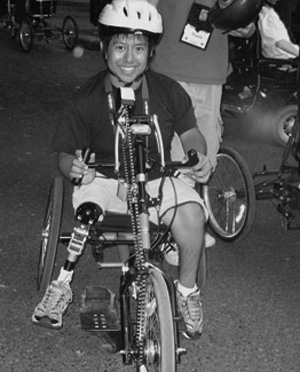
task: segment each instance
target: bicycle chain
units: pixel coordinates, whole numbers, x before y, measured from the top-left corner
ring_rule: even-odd
[[[129,187],[128,194],[128,206],[129,208],[134,239],[134,248],[136,257],[137,269],[137,276],[136,280],[138,289],[137,304],[136,334],[137,356],[138,365],[142,365],[144,361],[144,343],[146,303],[146,276],[144,275],[145,271],[145,260],[142,241],[140,221],[139,216],[138,191],[135,174],[134,155],[132,139],[132,134],[129,129],[129,121],[128,112],[127,110],[125,122],[126,127],[123,131],[124,135],[121,139],[121,145],[123,161],[125,181]]]

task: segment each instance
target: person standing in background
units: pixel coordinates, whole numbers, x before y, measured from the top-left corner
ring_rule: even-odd
[[[189,15],[193,12],[192,7],[197,6],[202,7],[204,12],[215,6],[216,0],[203,0],[199,1],[189,0],[149,0],[153,5],[157,6],[164,19],[164,34],[160,44],[157,49],[155,58],[151,65],[152,69],[168,76],[178,81],[191,97],[195,111],[198,126],[205,138],[207,143],[207,155],[213,166],[216,166],[216,156],[218,152],[222,138],[223,125],[220,113],[220,109],[222,92],[222,86],[226,81],[228,70],[228,36],[221,31],[216,29],[212,29],[208,23],[203,22],[203,27],[207,27],[207,40],[203,40],[199,45],[192,45],[188,42],[189,36],[186,27]],[[173,158],[177,160],[181,158],[180,146],[176,140],[173,144]],[[183,34],[185,29],[186,35]]]
[[[157,7],[164,20],[164,33],[161,41],[156,50],[156,55],[151,64],[151,69],[168,76],[179,82],[189,95],[192,100],[198,127],[206,140],[207,148],[207,156],[214,170],[217,163],[217,155],[222,141],[223,123],[221,116],[221,109],[222,87],[226,80],[229,72],[228,43],[228,33],[213,27],[209,18],[209,12],[216,6],[223,9],[231,5],[237,0],[147,0],[153,5]],[[226,30],[232,32],[238,37],[248,37],[248,33],[252,31],[252,27],[247,28],[248,22],[245,22],[245,8],[247,16],[248,0],[242,2],[238,1],[238,12],[233,14],[233,18],[235,26]],[[175,135],[172,145],[172,160],[180,160],[184,157],[179,137]],[[215,239],[207,233],[205,234],[206,248],[215,245]],[[258,13],[258,1],[252,1],[249,10],[249,17],[253,17],[253,8]],[[241,17],[243,25],[236,21]],[[239,29],[239,27],[246,27],[246,29]]]
[[[228,66],[228,37],[219,30],[212,31],[212,27],[208,27],[209,39],[198,47],[182,41],[183,35],[194,0],[147,0],[157,7],[164,20],[164,33],[160,44],[157,48],[155,57],[151,65],[151,69],[166,75],[178,81],[191,97],[194,109],[198,127],[201,131],[206,141],[207,147],[207,156],[213,167],[216,166],[217,156],[222,138],[223,124],[220,111],[222,92],[222,86],[226,81]],[[172,160],[181,160],[184,154],[179,137],[175,135],[172,144]],[[205,232],[205,244],[206,248],[214,246],[216,242],[215,238]],[[203,0],[199,5],[208,10],[215,4],[216,0]]]

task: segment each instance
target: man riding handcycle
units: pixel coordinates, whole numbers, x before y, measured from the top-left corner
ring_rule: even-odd
[[[114,147],[116,124],[120,103],[120,88],[131,88],[135,95],[134,114],[157,114],[166,160],[170,160],[171,143],[175,132],[179,134],[186,153],[193,148],[197,151],[199,160],[191,169],[193,181],[204,183],[209,179],[212,168],[205,154],[206,150],[205,141],[197,126],[190,98],[176,82],[149,69],[150,62],[155,53],[155,47],[161,38],[163,30],[161,18],[156,9],[145,0],[115,0],[105,7],[99,18],[99,30],[102,54],[107,68],[88,81],[75,95],[65,109],[59,122],[53,144],[54,149],[58,154],[58,166],[60,171],[67,180],[82,178],[80,186],[74,186],[73,203],[76,219],[83,224],[92,217],[94,223],[104,218],[108,210],[125,214],[128,210],[127,201],[118,197],[118,191],[122,186],[123,173],[122,162],[117,174],[103,168],[91,169],[83,162],[82,149],[88,147],[92,149],[90,162],[115,162]],[[203,200],[196,191],[185,182],[175,177],[167,178],[162,186],[160,180],[160,172],[153,167],[148,173],[147,191],[150,197],[156,197],[161,190],[162,199],[158,211],[156,207],[149,208],[150,221],[158,224],[162,222],[170,227],[172,235],[179,248],[180,254],[179,280],[176,284],[176,295],[178,310],[185,324],[184,335],[188,338],[195,338],[201,335],[203,326],[202,293],[196,284],[198,267],[204,246],[204,228],[207,215]],[[62,327],[62,317],[72,299],[70,284],[76,263],[84,248],[84,244],[75,247],[71,239],[68,248],[68,255],[57,279],[50,283],[42,300],[36,307],[31,320],[36,324],[58,329]],[[150,134],[148,146],[148,158],[155,162],[159,160],[154,136]],[[89,222],[85,224],[87,233],[90,226]]]

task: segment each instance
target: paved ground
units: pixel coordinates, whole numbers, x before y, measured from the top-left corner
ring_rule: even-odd
[[[48,191],[56,168],[56,163],[51,151],[51,140],[57,120],[57,115],[73,92],[85,81],[103,67],[100,54],[87,48],[82,58],[76,59],[64,47],[61,41],[55,41],[48,44],[36,41],[30,54],[21,53],[16,42],[11,40],[8,31],[0,28],[0,150],[1,154],[0,215],[0,372],[112,372],[133,370],[122,366],[120,356],[108,352],[104,339],[84,332],[80,329],[79,312],[80,295],[87,285],[99,282],[110,287],[112,283],[117,283],[116,274],[98,273],[89,251],[85,253],[78,266],[73,284],[74,300],[66,316],[63,330],[56,332],[33,326],[30,319],[34,307],[41,297],[35,288],[41,229]],[[246,239],[237,243],[226,244],[218,240],[216,247],[208,250],[208,280],[205,295],[205,332],[198,342],[182,341],[183,346],[189,349],[178,368],[178,372],[300,372],[300,325],[299,321],[300,279],[299,231],[286,232],[282,228],[280,219],[271,201],[257,203],[257,214],[252,231]],[[264,163],[271,167],[277,167],[283,150],[262,137],[259,125],[262,112],[257,112],[243,120],[226,118],[224,138],[224,143],[238,150],[245,158],[253,172],[261,168]],[[88,21],[88,12],[78,5],[67,6],[61,5],[55,20],[59,23],[66,14],[72,14],[81,27],[82,35],[89,34],[96,38],[96,30]],[[71,190],[67,189],[63,231],[72,225],[69,198]]]

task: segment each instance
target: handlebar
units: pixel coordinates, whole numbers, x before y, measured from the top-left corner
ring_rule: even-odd
[[[92,152],[90,148],[87,147],[82,150],[82,161],[86,164],[88,164]],[[77,178],[73,178],[72,181],[73,185],[78,186],[81,184],[83,178],[83,174],[82,176]]]
[[[166,162],[166,167],[173,168],[193,167],[194,166],[199,162],[199,158],[196,150],[192,149],[188,151],[188,160],[184,163],[183,163],[179,161],[174,162],[170,161],[171,162]],[[87,147],[82,150],[82,159],[84,163],[88,165],[89,168],[95,168],[100,166],[101,167],[113,168],[115,167],[115,163],[89,163],[90,156],[92,152],[93,151],[89,148]],[[82,183],[83,176],[77,178],[73,178],[72,181],[73,185],[78,186]]]
[[[199,161],[199,158],[196,150],[192,149],[188,151],[188,158],[187,162],[183,163],[178,161],[176,162],[166,162],[166,166],[169,167],[192,167],[196,165]]]

